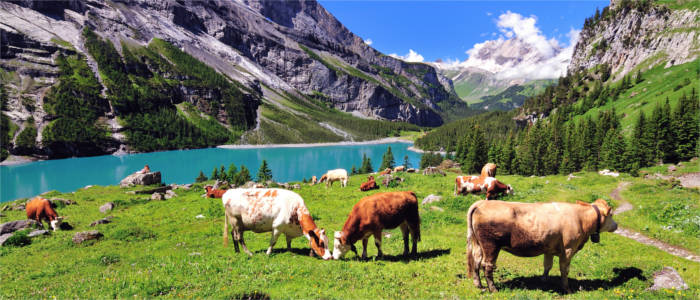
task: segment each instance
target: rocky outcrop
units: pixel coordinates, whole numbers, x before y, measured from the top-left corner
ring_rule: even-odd
[[[616,75],[615,80],[620,78],[639,65],[651,67],[664,62],[666,67],[681,64],[695,60],[700,54],[700,45],[697,41],[699,33],[697,29],[697,20],[700,15],[700,11],[682,10],[672,10],[662,5],[654,4],[643,6],[637,1],[628,1],[628,7],[616,5],[606,8],[599,19],[591,19],[591,24],[582,30],[579,41],[575,48],[569,68],[569,73],[592,68],[600,64],[607,63],[611,68],[611,74]]]
[[[152,172],[143,174],[135,173],[128,176],[120,181],[120,187],[127,187],[137,185],[144,185],[161,184],[161,172]]]
[[[16,231],[25,229],[30,228],[42,228],[43,226],[39,223],[33,220],[27,219],[29,220],[23,220],[11,221],[6,223],[0,224],[0,235],[10,233],[12,233]]]
[[[99,239],[104,236],[103,235],[103,234],[96,230],[92,230],[90,231],[78,232],[73,236],[72,240],[74,244],[80,244],[86,241]]]

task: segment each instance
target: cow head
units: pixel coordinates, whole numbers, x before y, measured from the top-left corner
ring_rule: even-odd
[[[513,189],[511,185],[509,185],[511,184],[507,185],[506,194],[508,195],[513,194]]]
[[[318,181],[319,183],[323,182],[328,179],[328,177],[325,173],[324,175],[322,175],[320,179]]]
[[[347,241],[345,233],[341,231],[334,232],[334,242],[333,259],[339,259],[343,257],[347,252],[351,250],[357,255],[357,251],[354,245],[350,244],[351,245],[347,244]]]
[[[52,227],[53,231],[58,231],[56,230],[60,229],[62,221],[63,221],[63,217],[59,216],[54,219],[55,220],[50,221],[51,229]]]
[[[612,219],[613,211],[612,209],[605,200],[601,199],[597,199],[592,205],[596,206],[600,213],[600,225],[599,232],[614,232],[617,228],[617,223]]]
[[[315,228],[315,229],[308,231],[310,245],[314,253],[315,253],[320,257],[326,260],[330,259],[332,256],[328,248],[329,241],[325,233],[324,229]]]

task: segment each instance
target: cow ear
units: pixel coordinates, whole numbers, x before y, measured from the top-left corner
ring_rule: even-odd
[[[319,240],[319,238],[313,230],[310,230],[308,233],[310,237],[314,239]]]
[[[591,204],[578,200],[576,202],[577,204],[589,206]]]

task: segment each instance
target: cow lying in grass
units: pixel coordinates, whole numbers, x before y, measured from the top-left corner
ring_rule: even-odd
[[[309,240],[311,248],[310,255],[316,254],[326,260],[331,258],[331,254],[328,250],[328,240],[324,229],[319,229],[314,222],[302,198],[294,192],[283,189],[272,188],[268,189],[229,189],[222,198],[225,213],[224,222],[224,244],[228,245],[228,223],[232,226],[231,234],[234,241],[235,251],[239,252],[239,242],[246,254],[253,256],[245,244],[243,237],[244,231],[248,230],[258,233],[272,231],[269,247],[266,252],[269,256],[280,234],[285,234],[288,250],[291,250],[291,240],[302,235]]]
[[[368,191],[373,189],[377,189],[379,188],[377,185],[375,180],[373,176],[369,175],[371,176],[368,176],[368,181],[361,184],[360,189],[360,191]]]
[[[455,186],[454,195],[465,195],[471,193],[486,193],[486,200],[490,200],[494,199],[501,194],[511,194],[513,190],[511,186],[502,183],[493,177],[471,176],[457,176],[455,180]]]
[[[341,231],[335,232],[333,259],[340,259],[350,250],[358,254],[354,245],[357,241],[362,240],[363,248],[362,258],[367,258],[367,245],[369,236],[374,235],[375,244],[377,248],[379,257],[383,256],[381,249],[382,230],[400,227],[403,235],[404,245],[404,256],[408,255],[409,251],[408,244],[409,231],[412,238],[412,255],[417,254],[417,243],[420,239],[420,220],[417,201],[415,193],[408,191],[401,192],[384,192],[365,197],[353,206],[352,210]]]
[[[569,265],[572,258],[585,244],[590,236],[591,242],[599,242],[599,232],[614,232],[618,227],[612,217],[612,210],[605,200],[599,199],[591,204],[582,202],[572,203],[526,203],[495,201],[478,201],[468,209],[468,230],[467,239],[468,273],[472,276],[477,287],[482,288],[479,272],[483,268],[489,290],[496,291],[493,281],[493,272],[500,249],[518,256],[529,257],[544,255],[544,270],[543,277],[547,277],[553,263],[553,256],[558,256],[563,290],[569,292],[568,279]]]
[[[52,203],[48,200],[40,197],[36,197],[28,202],[25,207],[27,218],[37,221],[41,225],[42,221],[46,221],[54,231],[58,230],[61,226],[63,218],[59,216],[54,209]]]
[[[326,187],[331,186],[334,181],[339,181],[341,182],[341,186],[343,187],[347,186],[348,176],[347,171],[344,169],[333,169],[335,170],[330,170],[320,178],[319,183],[326,181]]]
[[[209,198],[222,198],[223,194],[227,191],[226,190],[218,189],[213,189],[213,187],[211,186],[205,186],[206,193],[206,197]]]

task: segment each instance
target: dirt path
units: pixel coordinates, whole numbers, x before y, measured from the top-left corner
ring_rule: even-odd
[[[696,262],[700,262],[700,256],[693,254],[686,250],[676,246],[670,245],[661,241],[648,237],[638,232],[625,228],[619,227],[614,233],[634,240],[643,244],[650,245],[670,254]],[[610,193],[610,197],[615,200],[620,204],[618,208],[615,209],[614,214],[624,213],[634,208],[633,205],[621,198],[620,192],[630,184],[629,182],[620,182],[617,188]]]

